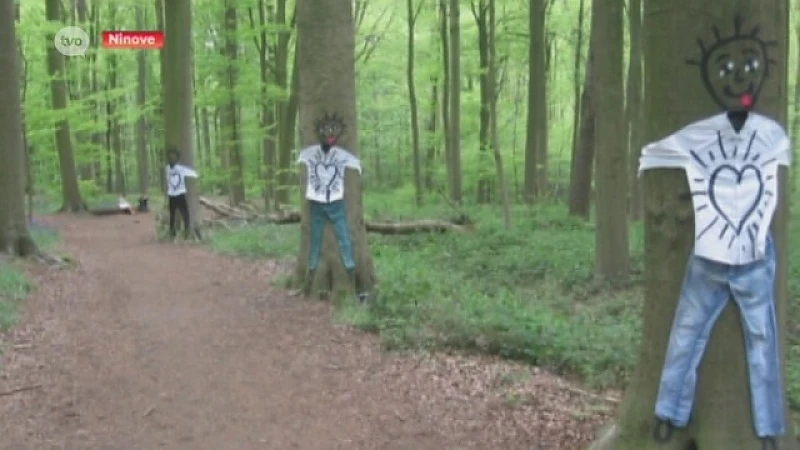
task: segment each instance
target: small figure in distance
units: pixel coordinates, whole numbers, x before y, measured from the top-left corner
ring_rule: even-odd
[[[185,238],[188,239],[190,235],[190,218],[187,198],[186,197],[186,186],[185,177],[197,178],[198,174],[192,169],[179,163],[179,152],[174,148],[170,148],[168,154],[168,164],[166,168],[166,193],[168,198],[169,214],[169,229],[171,238],[176,237],[176,213],[180,212],[183,220]]]

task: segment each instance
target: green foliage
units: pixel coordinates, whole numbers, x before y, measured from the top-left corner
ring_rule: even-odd
[[[642,287],[642,225],[632,228],[633,267],[629,279],[612,286],[593,280],[594,225],[568,217],[562,206],[546,205],[514,210],[515,226],[511,231],[503,231],[501,219],[494,208],[470,206],[463,212],[480,226],[471,234],[420,234],[408,236],[370,235],[371,248],[380,282],[367,310],[345,302],[340,310],[340,317],[362,329],[378,333],[387,349],[454,349],[491,353],[536,364],[582,378],[597,387],[622,386],[636,364],[641,327]],[[221,252],[251,257],[290,258],[296,256],[298,231],[293,225],[270,225],[215,232],[211,245]],[[441,203],[430,204],[417,211],[410,207],[413,191],[402,190],[393,195],[370,194],[365,198],[367,215],[398,220],[426,217],[446,218],[460,214]],[[800,295],[800,250],[789,250],[792,270],[790,278],[791,306],[788,372],[789,393],[793,408],[800,409],[800,312],[795,301]],[[800,224],[795,219],[791,233],[800,233]]]

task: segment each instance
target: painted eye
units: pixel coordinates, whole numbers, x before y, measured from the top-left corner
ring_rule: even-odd
[[[758,70],[759,66],[759,61],[756,59],[751,59],[745,64],[744,68],[745,72],[749,73],[751,72],[755,72]]]
[[[727,63],[723,64],[720,68],[719,74],[720,78],[722,78],[730,74],[734,71],[735,67],[735,65],[733,61],[728,61]]]

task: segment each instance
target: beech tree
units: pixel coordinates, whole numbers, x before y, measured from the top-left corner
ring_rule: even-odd
[[[624,400],[619,409],[617,423],[606,430],[591,449],[598,450],[682,450],[690,448],[706,450],[762,449],[753,427],[745,353],[738,308],[731,301],[715,324],[699,369],[695,404],[688,428],[676,430],[670,442],[661,444],[652,439],[655,425],[654,406],[672,322],[678,301],[688,257],[694,242],[692,202],[682,201],[679,195],[688,191],[686,176],[682,170],[662,169],[649,171],[644,175],[645,241],[645,302],[643,310],[643,330],[637,368],[628,386]],[[761,91],[757,110],[784,124],[787,118],[787,44],[789,11],[785,0],[733,0],[729,2],[695,3],[689,8],[670,0],[646,0],[643,13],[645,82],[644,105],[645,141],[649,142],[666,136],[694,121],[718,112],[718,107],[705,90],[697,68],[686,64],[687,58],[696,58],[700,51],[696,40],[711,42],[715,39],[714,26],[724,37],[733,33],[733,19],[737,13],[746,19],[742,29],[749,31],[759,26],[764,39],[777,41],[769,50],[775,63]],[[779,203],[772,226],[777,250],[776,300],[780,347],[784,349],[785,335],[787,285],[786,280],[786,228],[788,213],[788,195],[778,195]],[[777,446],[782,450],[795,449],[798,445],[790,432]],[[780,169],[780,191],[788,194],[785,169]]]
[[[29,234],[25,212],[25,154],[22,131],[21,93],[20,78],[21,70],[17,45],[9,45],[0,47],[0,86],[0,160],[0,253],[6,253],[24,256],[35,253],[36,247]],[[0,42],[11,43],[16,41],[15,7],[13,0],[0,0]]]
[[[165,129],[167,149],[174,148],[180,152],[181,163],[194,167],[194,155],[192,125],[193,102],[192,95],[192,53],[191,0],[172,0],[164,3],[164,15],[165,35],[163,52],[165,52],[163,61],[166,66],[162,72],[163,79]],[[198,188],[196,179],[187,177],[186,182],[191,224],[190,228],[194,230],[195,235],[199,237],[201,220]],[[166,153],[162,156],[166,159]]]
[[[313,122],[327,113],[335,113],[345,122],[346,130],[336,144],[358,156],[358,137],[355,72],[355,40],[352,0],[305,0],[297,5],[297,23],[298,31],[297,46],[299,123],[302,148],[319,142]],[[356,266],[356,283],[361,291],[369,291],[375,282],[375,273],[368,243],[363,211],[363,199],[360,177],[348,170],[345,176],[345,201],[348,227],[350,232]],[[312,281],[312,291],[338,292],[351,290],[347,274],[339,258],[337,243],[329,223],[325,229],[319,266]],[[304,199],[306,179],[304,172],[300,178],[302,197],[301,241],[295,280],[298,286],[304,284],[308,262],[310,224],[308,202]],[[319,61],[326,61],[326,70],[319,70]]]

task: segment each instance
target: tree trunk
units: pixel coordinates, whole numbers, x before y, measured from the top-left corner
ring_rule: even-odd
[[[101,119],[101,110],[100,103],[97,99],[100,88],[98,81],[98,73],[97,52],[88,52],[89,67],[89,81],[91,96],[89,103],[92,112],[91,116],[94,123],[99,123]],[[101,150],[103,149],[103,133],[99,130],[91,133],[91,140],[94,160],[91,164],[92,177],[95,181],[97,187],[103,187]],[[100,10],[98,2],[92,2],[90,9],[90,15],[89,19],[90,27],[90,36],[97,36],[100,32]]]
[[[793,103],[793,119],[790,131],[793,135],[792,141],[796,143],[800,140],[800,58],[797,58],[797,63],[795,77],[795,87]],[[791,192],[794,193],[797,188],[797,183],[795,182],[797,175],[796,171],[797,165],[797,157],[798,153],[795,146],[792,146],[792,153],[790,179]],[[798,47],[800,48],[800,19],[798,19],[795,30]]]
[[[164,89],[165,134],[168,148],[179,149],[181,162],[189,167],[194,166],[194,150],[192,144],[192,93],[191,89],[192,73],[192,53],[191,0],[172,0],[164,4],[165,44],[163,49],[166,66],[163,73],[167,78],[163,81]],[[196,236],[200,238],[201,214],[197,181],[193,178],[186,178],[187,196],[190,213],[190,226]]]
[[[420,139],[418,102],[416,93],[414,69],[415,61],[415,24],[420,13],[423,4],[421,1],[418,6],[414,7],[414,0],[407,0],[408,27],[407,68],[407,80],[410,110],[411,129],[415,195],[415,203],[417,207],[421,207],[423,200],[423,183],[422,176]]]
[[[121,133],[116,105],[119,95],[115,92],[118,86],[118,68],[117,53],[113,51],[109,53],[108,62],[108,85],[109,89],[112,93],[106,95],[107,106],[108,142],[109,146],[108,150],[109,154],[113,161],[113,169],[109,164],[109,192],[114,192],[120,194],[124,194],[125,190],[125,182],[122,158],[121,139]],[[116,4],[110,4],[109,22],[113,28],[116,24]],[[113,180],[113,186],[110,180]]]
[[[162,133],[162,155],[159,159],[160,163],[166,163],[166,149],[168,146],[168,142],[165,129],[167,120],[164,116],[166,111],[165,103],[166,99],[166,88],[165,84],[169,75],[166,72],[168,65],[166,57],[166,44],[159,53],[159,71],[162,82],[161,96],[158,100],[155,107],[157,117],[163,117],[163,119],[155,122],[159,124],[159,128]],[[166,34],[165,15],[165,10],[163,0],[155,0],[155,13],[157,29]],[[165,174],[165,170],[159,170],[160,186],[166,186]]]
[[[434,75],[431,79],[431,87],[430,108],[427,126],[428,143],[426,152],[425,175],[425,188],[430,192],[434,187],[434,177],[436,165],[436,158],[439,141],[436,135],[439,110],[439,103],[438,99],[439,95],[438,88],[440,78]]]
[[[498,182],[500,187],[500,191],[503,210],[504,224],[506,230],[511,229],[511,209],[507,183],[502,156],[499,144],[497,100],[498,102],[498,84],[496,52],[496,15],[495,0],[488,0],[488,65],[488,81],[487,92],[490,103],[490,135]]]
[[[307,0],[297,5],[298,38],[297,43],[299,85],[304,87],[298,91],[300,128],[303,146],[318,143],[314,121],[326,113],[337,113],[348,127],[338,144],[358,156],[358,133],[356,104],[355,59],[355,43],[352,0]],[[369,249],[363,214],[363,201],[360,178],[351,170],[347,170],[345,178],[345,199],[348,227],[350,232],[356,266],[356,285],[363,291],[369,291],[375,283],[375,273]],[[326,225],[324,236],[321,259],[312,284],[314,291],[324,290],[330,292],[351,291],[352,287],[338,255],[338,247],[330,225]],[[303,202],[300,251],[296,273],[298,282],[303,283],[307,266],[309,247],[309,209],[307,200]],[[326,70],[318,70],[319,61],[325,60],[327,66]],[[300,184],[305,187],[305,179]]]
[[[243,161],[239,136],[239,124],[238,103],[235,90],[238,76],[238,60],[237,21],[236,0],[226,0],[224,18],[224,34],[225,38],[224,53],[227,64],[226,68],[228,95],[228,101],[226,107],[225,122],[223,126],[226,132],[226,147],[228,154],[229,167],[231,204],[239,204],[245,200],[245,195]]]
[[[542,192],[541,188],[546,184],[546,180],[541,179],[546,173],[546,161],[541,159],[548,154],[548,122],[547,118],[546,71],[545,12],[544,0],[530,0],[529,7],[529,67],[528,90],[528,112],[525,155],[524,198],[527,203],[532,203]]]
[[[638,157],[643,143],[641,138],[643,122],[642,113],[642,82],[641,27],[641,6],[642,0],[629,0],[628,19],[630,34],[629,63],[626,100],[626,114],[629,162],[630,190],[628,212],[631,220],[637,221],[641,220],[643,212],[641,185],[638,175]]]
[[[297,117],[297,92],[298,78],[297,53],[296,48],[290,80],[288,76],[289,72],[289,55],[291,35],[287,21],[286,12],[287,0],[278,0],[274,22],[282,28],[278,35],[278,40],[275,52],[275,75],[276,83],[284,92],[286,97],[277,102],[276,108],[279,122],[278,137],[278,167],[276,175],[277,181],[277,204],[290,204],[290,195],[292,183],[291,176],[294,171],[292,167],[292,152],[295,146],[296,123]]]
[[[573,90],[574,99],[573,104],[573,123],[572,144],[573,152],[577,145],[580,125],[582,88],[581,77],[581,62],[583,58],[583,46],[584,34],[585,0],[579,0],[578,18],[576,32],[576,43],[574,63]]]
[[[274,47],[269,45],[266,26],[274,21],[274,17],[267,18],[267,6],[264,0],[257,0],[259,34],[254,39],[259,56],[259,65],[261,113],[260,121],[263,135],[261,143],[262,149],[264,185],[264,205],[266,212],[277,208],[275,197],[276,150],[278,139],[278,130],[276,122],[276,108],[269,96],[270,68],[270,63],[274,56],[272,51]],[[252,28],[256,29],[256,22],[253,16],[251,7],[249,13]]]
[[[63,111],[67,109],[67,90],[64,67],[64,58],[52,44],[56,33],[52,32],[47,34],[47,61],[48,73],[51,78],[50,85],[52,106],[54,110],[61,111],[64,118],[56,120],[55,137],[56,148],[58,152],[62,184],[63,203],[61,208],[61,212],[77,212],[87,209],[80,194],[70,128],[68,117]],[[54,25],[53,30],[59,28],[55,24],[60,23],[60,0],[46,0],[46,19]],[[7,42],[14,42],[13,39]]]
[[[590,219],[592,184],[595,156],[595,114],[594,95],[594,55],[595,39],[591,33],[588,55],[584,78],[584,85],[580,103],[580,122],[578,139],[572,150],[570,177],[570,187],[568,204],[570,215]]]
[[[462,199],[461,152],[461,132],[460,128],[461,112],[461,71],[460,58],[461,54],[460,35],[460,0],[450,0],[449,10],[450,82],[450,142],[452,146],[450,151],[451,183],[450,198],[456,204],[460,204]]]
[[[694,241],[692,202],[681,200],[679,195],[689,190],[683,170],[663,169],[649,171],[644,175],[645,213],[645,301],[643,309],[643,330],[638,363],[618,412],[618,424],[610,429],[592,448],[613,450],[683,450],[689,447],[704,450],[762,449],[753,427],[743,340],[738,309],[731,301],[715,324],[699,369],[697,394],[688,429],[678,430],[667,444],[655,443],[652,436],[655,425],[654,406],[672,322],[684,277],[685,269]],[[693,3],[693,8],[685,8],[671,0],[646,0],[644,6],[642,30],[646,30],[643,50],[645,73],[644,87],[645,139],[649,141],[663,138],[691,122],[717,113],[718,108],[707,94],[697,67],[685,65],[685,59],[699,56],[698,37],[707,43],[715,42],[715,28],[724,39],[734,33],[733,18],[736,13],[747,19],[742,30],[748,32],[759,25],[764,40],[776,40],[776,45],[767,47],[769,55],[775,62],[761,92],[758,110],[781,123],[786,124],[788,90],[787,85],[788,10],[785,0],[776,0]],[[777,257],[775,289],[780,348],[785,349],[785,338],[787,279],[786,231],[789,196],[780,194],[773,226]],[[782,450],[798,449],[792,432],[777,445]],[[781,168],[779,188],[781,193],[787,192],[786,171]],[[785,351],[780,356],[785,363]]]
[[[487,0],[479,0],[477,7],[473,0],[472,5],[473,14],[476,22],[479,54],[479,75],[480,97],[479,130],[479,153],[477,199],[477,204],[490,203],[490,183],[488,170],[488,164],[485,164],[489,149],[492,145],[490,141],[490,107],[491,100],[489,96],[489,53],[487,15]]]
[[[598,54],[604,55],[594,60],[596,94],[594,98],[598,111],[603,111],[602,115],[597,116],[596,137],[596,242],[595,275],[605,280],[628,275],[629,258],[628,221],[619,219],[627,216],[627,204],[618,200],[626,198],[628,181],[627,149],[624,128],[623,56],[624,48],[623,32],[624,22],[623,18],[624,0],[595,0],[592,13],[593,27],[597,32]]]
[[[442,100],[441,104],[442,110],[442,126],[445,148],[445,156],[448,190],[451,190],[451,186],[453,177],[451,163],[451,153],[453,146],[452,142],[453,138],[450,115],[451,105],[450,99],[451,93],[450,47],[448,33],[447,0],[439,0],[440,37],[442,49],[443,80],[442,89]]]
[[[0,50],[0,89],[0,142],[4,143],[0,147],[0,185],[0,252],[23,256],[36,252],[36,247],[29,234],[25,213],[24,175],[25,171],[24,163],[25,155],[22,134],[22,113],[20,77],[20,65],[17,45],[4,45]],[[0,42],[11,43],[16,42],[16,30],[14,1],[0,1]]]
[[[150,170],[147,143],[147,125],[144,111],[146,107],[146,89],[147,67],[147,58],[144,50],[140,50],[137,55],[137,69],[138,77],[136,98],[139,115],[136,125],[137,169],[138,167],[138,188],[140,196],[147,196],[149,184],[149,174]],[[145,29],[145,12],[143,6],[136,6],[136,15],[137,29]]]

